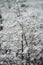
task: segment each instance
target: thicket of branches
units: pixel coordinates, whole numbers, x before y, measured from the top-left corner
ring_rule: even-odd
[[[13,52],[11,49],[6,49],[6,48],[4,50],[1,48],[1,45],[0,45],[0,51],[2,51],[0,52],[0,65],[43,65],[43,57],[42,57],[41,52],[43,54],[42,52],[43,52],[43,49],[39,53],[36,54],[34,54],[35,53],[35,51],[37,51],[37,50],[32,50],[31,46],[32,47],[31,44],[34,44],[35,45],[35,42],[32,42],[34,40],[34,35],[33,34],[31,34],[31,31],[34,31],[32,30],[30,31],[30,37],[32,38],[31,41],[28,44],[27,39],[25,34],[24,27],[23,27],[23,23],[21,23],[19,21],[17,21],[19,23],[20,26],[22,31],[22,33],[21,33],[21,38],[23,38],[21,39],[21,48],[19,49],[17,48],[17,50],[14,52],[15,56],[12,55],[11,53]],[[16,15],[17,15],[17,18],[20,18],[21,17],[21,13],[18,5],[19,5],[19,1],[16,2],[17,5],[17,10],[18,10]],[[24,4],[22,4],[22,7],[26,6]],[[41,41],[40,39],[38,43]],[[23,41],[25,41],[25,45]],[[33,54],[33,58],[32,58],[32,54]],[[24,46],[26,47],[24,48]],[[39,53],[40,53],[40,54]],[[34,56],[35,55],[35,56]]]

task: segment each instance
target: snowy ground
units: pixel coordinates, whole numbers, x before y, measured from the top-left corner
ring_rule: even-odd
[[[21,48],[21,41],[22,29],[19,23],[20,22],[23,26],[23,27],[25,34],[28,44],[28,45],[30,49],[32,54],[30,55],[34,58],[38,53],[40,58],[41,55],[43,58],[43,0],[26,0],[28,1],[24,0],[18,0],[20,2],[15,1],[17,0],[12,0],[13,1],[9,0],[11,2],[7,2],[7,0],[0,0],[0,13],[1,13],[4,20],[3,22],[3,26],[4,26],[2,31],[0,31],[0,43],[2,44],[1,47],[3,49],[10,49],[15,50],[13,49],[20,48]],[[13,50],[11,55],[13,54],[13,56],[15,52],[13,53]],[[25,45],[25,40],[24,43]]]

